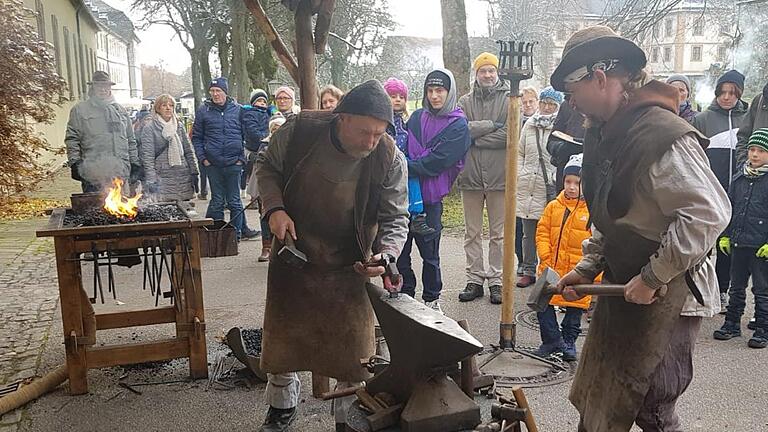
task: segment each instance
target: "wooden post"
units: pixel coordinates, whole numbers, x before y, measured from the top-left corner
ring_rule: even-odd
[[[516,281],[515,260],[516,206],[517,177],[518,173],[518,151],[520,131],[520,96],[517,90],[511,90],[508,97],[507,134],[505,201],[504,235],[502,289],[502,298],[500,332],[500,344],[502,348],[511,348],[515,347],[514,294]],[[519,86],[510,86],[515,89]]]
[[[204,378],[208,376],[208,371],[204,312],[201,267],[199,228],[195,227],[185,231],[189,243],[190,251],[189,250],[191,265],[190,274],[184,287],[187,317],[185,322],[193,327],[189,334],[189,345],[190,353],[189,357],[190,373],[191,378]]]
[[[313,394],[314,397],[320,399],[322,398],[323,394],[330,392],[330,384],[329,377],[317,374],[313,372],[311,375],[312,380]]]
[[[316,62],[312,23],[312,9],[310,0],[301,0],[294,15],[295,23],[296,48],[299,76],[300,78],[299,83],[301,99],[301,109],[319,109],[319,99],[316,75]]]
[[[70,391],[72,395],[88,394],[86,349],[86,345],[78,345],[78,339],[84,336],[81,306],[81,299],[82,281],[80,263],[77,259],[79,255],[75,252],[74,237],[55,237],[55,246],[63,328]]]

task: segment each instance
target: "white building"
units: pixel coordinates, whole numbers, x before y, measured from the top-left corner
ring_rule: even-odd
[[[133,23],[123,12],[110,6],[101,0],[86,0],[93,14],[99,22],[100,30],[96,37],[96,46],[97,70],[107,71],[115,84],[113,88],[113,94],[117,102],[123,105],[137,108],[141,106],[143,96],[140,67],[137,63],[136,54],[136,46],[140,41],[136,35]]]

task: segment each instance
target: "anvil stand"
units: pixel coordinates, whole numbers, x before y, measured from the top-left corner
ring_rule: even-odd
[[[516,273],[511,265],[514,261],[517,177],[518,173],[518,150],[520,134],[520,117],[521,109],[520,82],[533,77],[533,48],[536,42],[496,41],[500,46],[500,63],[498,72],[500,78],[510,82],[510,90],[508,98],[505,204],[504,245],[502,287],[502,297],[499,347],[493,346],[493,351],[482,360],[480,368],[483,372],[497,377],[522,378],[521,371],[541,368],[545,365],[564,371],[568,370],[560,364],[540,357],[528,351],[519,349],[516,343],[516,322],[514,314],[514,297]]]

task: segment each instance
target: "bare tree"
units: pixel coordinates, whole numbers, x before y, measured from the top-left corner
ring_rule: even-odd
[[[441,8],[443,35],[442,41],[443,55],[443,60],[445,67],[453,72],[458,87],[457,90],[458,94],[464,94],[468,93],[470,86],[470,55],[469,40],[467,32],[466,19],[466,12],[464,0],[441,0]]]

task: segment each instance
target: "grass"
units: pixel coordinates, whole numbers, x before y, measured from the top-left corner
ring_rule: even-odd
[[[442,221],[445,232],[452,235],[463,235],[465,224],[463,210],[463,205],[460,192],[455,187],[449,195],[444,198],[443,203],[443,214]],[[483,215],[483,232],[488,233],[488,220],[487,209],[484,208]]]

